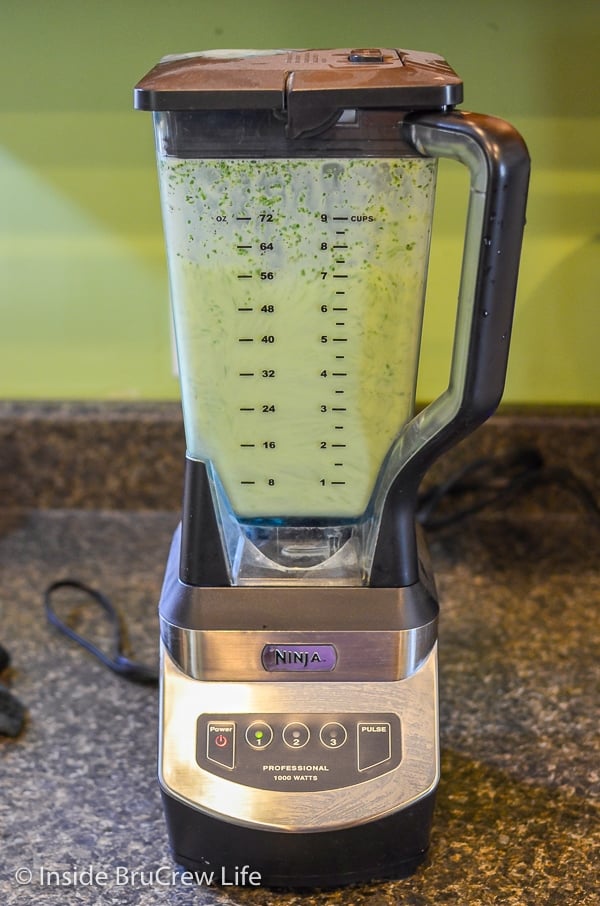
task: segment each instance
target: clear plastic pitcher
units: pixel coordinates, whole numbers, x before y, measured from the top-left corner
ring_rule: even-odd
[[[426,130],[409,135],[406,111],[432,107],[445,110],[460,99],[460,82],[440,57],[370,50],[314,52],[314,59],[283,52],[214,52],[165,59],[138,89],[139,105],[153,109],[161,195],[188,457],[205,464],[232,584],[264,582],[367,585],[384,502],[401,468],[428,435],[456,412],[456,393],[422,422],[414,423],[414,402],[438,155],[464,157],[463,139],[426,137]],[[382,78],[400,81],[402,103],[396,107]],[[471,209],[482,219],[475,178]],[[425,87],[415,81],[414,71],[425,72]]]

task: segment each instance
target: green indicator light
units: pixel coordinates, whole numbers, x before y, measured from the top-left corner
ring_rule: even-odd
[[[262,730],[256,730],[254,736],[255,734],[255,738],[258,740],[262,738],[264,734]]]

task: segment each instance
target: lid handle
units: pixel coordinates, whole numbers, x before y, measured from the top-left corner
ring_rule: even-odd
[[[384,55],[381,49],[375,48],[361,48],[351,50],[348,56],[348,61],[355,63],[384,63]]]

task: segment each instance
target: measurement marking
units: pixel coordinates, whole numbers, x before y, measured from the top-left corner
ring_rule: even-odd
[[[331,219],[334,221],[348,221],[348,216],[341,216],[335,217],[335,216]]]
[[[253,342],[254,340],[254,338],[238,338],[238,342],[242,343],[243,342]]]
[[[332,338],[332,341],[335,342],[346,342],[348,341],[347,338]]]
[[[250,221],[251,219],[251,217],[247,216],[236,216],[236,220],[241,221]]]
[[[344,448],[348,445],[339,443],[334,443],[330,445],[333,447],[331,448]]]
[[[346,259],[338,258],[339,259],[335,259],[335,263],[346,263]]]
[[[345,244],[338,244],[332,246],[332,249],[347,249],[349,245]]]
[[[249,312],[253,311],[253,308],[251,307],[239,307],[237,310],[240,312]]]
[[[336,235],[346,235],[344,234],[348,231],[346,230],[342,230],[340,231],[336,231]]]
[[[337,372],[338,373],[332,372],[332,376],[337,376],[335,377],[342,376],[347,376],[347,373]]]
[[[344,428],[344,426],[339,426],[335,425],[334,428],[334,429],[339,430],[343,430]]]
[[[335,311],[343,312],[344,311],[348,311],[348,308],[346,307],[333,307],[332,310]]]
[[[343,355],[336,355],[335,358],[338,359],[343,359],[346,357]]]
[[[239,411],[243,412],[248,411],[255,411],[255,407],[240,407]]]
[[[335,274],[333,275],[334,279],[347,279],[349,275],[345,274]]]
[[[336,291],[335,295],[343,295],[347,293],[344,291]],[[333,310],[338,310],[336,309],[335,309]],[[348,310],[346,309],[345,309],[343,310]]]
[[[246,448],[252,448],[256,446],[254,443],[243,443],[239,445],[241,446],[239,447]]]
[[[333,466],[338,467],[343,467],[344,464],[340,462],[337,462],[333,464],[335,465]]]
[[[252,245],[237,245],[237,248],[240,249],[252,249]]]
[[[344,390],[338,389],[340,390],[335,390],[335,393],[338,394],[344,394],[345,392]]]
[[[339,412],[343,412],[347,411],[347,408],[343,407],[332,407],[332,411]]]
[[[345,326],[345,322],[335,322],[335,325],[338,326]]]
[[[255,481],[243,480],[239,482],[241,483],[239,484],[246,485],[253,485],[256,483]]]
[[[238,274],[237,277],[239,279],[251,279],[253,275],[251,274]]]
[[[347,483],[344,481],[332,481],[331,484],[334,485],[344,485]]]

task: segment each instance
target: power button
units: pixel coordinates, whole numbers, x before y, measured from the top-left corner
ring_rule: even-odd
[[[207,748],[206,752],[208,760],[216,763],[226,768],[231,769],[235,768],[235,723],[232,721],[209,721],[207,725]]]
[[[350,62],[357,63],[380,63],[384,62],[384,56],[381,49],[373,48],[360,48],[351,50],[348,58]]]

